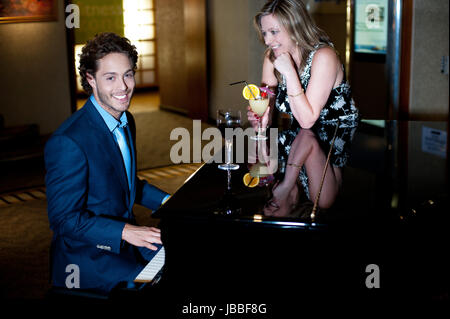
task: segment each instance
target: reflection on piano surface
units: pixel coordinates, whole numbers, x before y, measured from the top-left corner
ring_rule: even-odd
[[[398,299],[431,298],[448,295],[447,229],[448,225],[448,160],[422,151],[420,147],[420,131],[424,125],[448,130],[446,123],[380,121],[375,123],[363,121],[356,127],[338,126],[331,154],[330,147],[336,126],[316,127],[310,130],[279,131],[280,146],[277,172],[260,174],[263,161],[248,161],[237,170],[229,173],[216,169],[216,163],[207,163],[188,180],[156,214],[161,218],[162,240],[166,249],[166,262],[161,283],[170,288],[175,286],[181,299],[199,297],[218,302],[253,301],[295,306],[303,300],[358,299]],[[381,272],[381,289],[369,289],[366,285],[366,266],[376,264]],[[251,171],[263,180],[255,187],[247,187],[243,182],[243,176]],[[311,221],[311,212],[317,197],[318,211],[317,220]],[[328,169],[324,170],[328,154],[330,154]]]
[[[313,212],[317,220],[316,209],[323,214],[325,210],[331,208],[342,185],[342,169],[346,166],[350,153],[350,144],[357,126],[341,125],[339,121],[335,125],[329,124],[319,124],[310,129],[302,129],[282,131],[279,135],[279,143],[280,165],[283,169],[282,175],[272,188],[272,196],[267,202],[264,208],[264,214],[270,216],[287,217],[287,216],[310,219]]]

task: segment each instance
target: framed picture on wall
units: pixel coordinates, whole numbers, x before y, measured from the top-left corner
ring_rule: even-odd
[[[355,1],[354,48],[354,52],[372,54],[386,54],[387,46],[388,14],[388,0],[361,0]]]
[[[0,23],[32,22],[39,21],[48,21],[57,20],[57,0],[0,0]]]

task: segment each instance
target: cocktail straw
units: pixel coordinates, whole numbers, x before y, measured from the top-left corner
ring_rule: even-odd
[[[229,84],[230,86],[242,83],[246,83],[246,81],[237,81],[239,82],[234,82]]]
[[[234,82],[229,84],[230,86],[242,83],[245,83],[254,99],[256,99],[256,98],[249,86],[249,84],[244,80],[242,81]]]

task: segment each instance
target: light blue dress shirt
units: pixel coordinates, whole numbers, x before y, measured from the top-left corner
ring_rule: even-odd
[[[109,113],[100,106],[93,95],[91,95],[90,98],[91,102],[93,103],[95,107],[102,117],[111,132],[119,125],[124,126],[126,126],[128,123],[127,117],[125,112],[124,111],[120,119],[120,122],[117,120]]]

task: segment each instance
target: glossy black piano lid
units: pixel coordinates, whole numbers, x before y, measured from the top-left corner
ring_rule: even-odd
[[[286,138],[280,147],[290,146],[289,152],[278,151],[278,170],[271,176],[260,176],[261,185],[251,188],[243,184],[243,176],[254,169],[254,163],[241,163],[238,170],[230,171],[231,189],[227,189],[228,172],[218,169],[216,163],[207,163],[188,180],[156,214],[161,220],[162,239],[167,252],[165,279],[171,295],[174,287],[179,291],[180,303],[187,303],[194,294],[200,302],[226,302],[233,300],[267,302],[273,310],[288,307],[296,313],[298,305],[307,306],[306,301],[337,300],[408,300],[448,295],[449,284],[446,235],[448,231],[448,167],[446,141],[447,123],[429,122],[361,121],[357,128],[335,126],[292,132],[279,131],[277,137]],[[305,193],[305,187],[294,164],[298,162],[294,152],[313,149],[322,160],[318,168],[319,180],[323,171],[323,159],[327,157],[332,135],[339,152],[330,157],[330,162],[342,167],[342,181],[337,196],[327,203],[328,207],[324,209],[320,200],[317,219],[312,223],[310,212],[314,202],[315,185],[309,185],[310,199]],[[272,197],[273,187],[277,182],[292,177],[301,196],[293,196],[291,209],[267,212],[267,203]],[[367,276],[367,266],[374,264],[381,269],[382,289],[368,289],[365,283]],[[322,189],[321,198],[330,195],[329,190]]]
[[[229,172],[218,169],[216,163],[207,163],[186,182],[158,212],[156,216],[192,218],[213,218],[223,220],[273,224],[284,227],[314,227],[336,221],[355,222],[362,220],[401,220],[407,218],[431,202],[442,205],[448,204],[448,166],[446,146],[440,145],[446,140],[447,124],[438,122],[361,121],[358,127],[349,127],[341,123],[335,132],[336,123],[314,127],[310,130],[292,129],[278,131],[278,169],[272,174],[257,174],[258,166],[268,165],[250,163],[247,156],[238,170]],[[259,185],[251,188],[244,185],[243,178],[246,173],[259,177]],[[284,196],[285,192],[279,192],[283,198],[279,199],[274,196],[279,185],[289,185],[289,196]],[[320,185],[331,143],[336,132],[334,142],[322,187]],[[320,187],[320,192],[315,223],[311,219],[311,212]],[[230,174],[231,189],[227,189],[228,174]],[[297,164],[308,163],[300,169]]]

